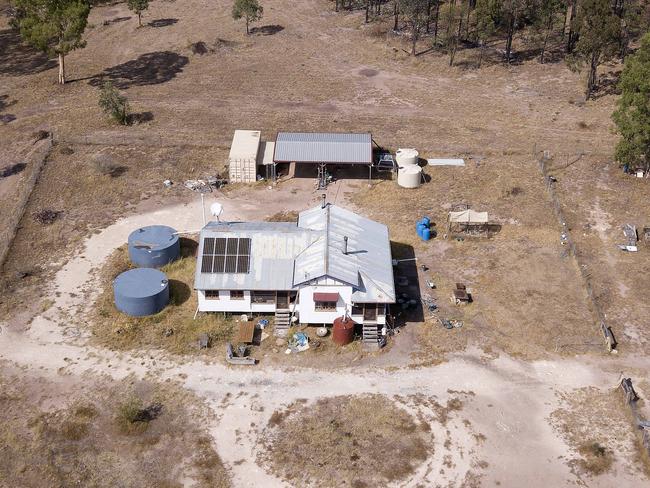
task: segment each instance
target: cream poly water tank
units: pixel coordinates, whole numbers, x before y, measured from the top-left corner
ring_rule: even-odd
[[[396,161],[398,166],[402,166],[417,165],[419,161],[419,154],[417,150],[412,148],[399,148],[396,153]]]
[[[399,186],[406,188],[416,188],[420,186],[421,182],[422,172],[422,167],[415,165],[408,165],[399,168],[397,181]]]

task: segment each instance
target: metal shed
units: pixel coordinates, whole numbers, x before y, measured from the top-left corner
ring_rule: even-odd
[[[276,138],[273,161],[277,163],[317,164],[319,171],[319,180],[325,187],[325,168],[327,164],[346,165],[352,165],[357,164],[368,165],[371,176],[373,158],[372,147],[372,138],[370,133],[315,133],[293,132],[279,132]]]
[[[260,131],[248,130],[236,130],[234,134],[229,155],[228,163],[229,167],[229,178],[231,182],[241,182],[248,183],[255,182],[257,177],[257,161],[260,144],[261,135]]]

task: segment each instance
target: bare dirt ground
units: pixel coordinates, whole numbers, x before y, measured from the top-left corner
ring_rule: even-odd
[[[21,161],[38,129],[52,130],[57,144],[33,193],[2,276],[0,357],[55,386],[59,378],[82,378],[88,374],[176,381],[201,399],[216,414],[203,425],[236,486],[293,486],[264,462],[267,427],[274,413],[301,399],[310,407],[322,399],[344,395],[381,394],[394,399],[430,428],[434,439],[431,452],[399,486],[640,486],[650,481],[640,468],[615,402],[609,401],[622,372],[647,378],[645,300],[647,262],[644,253],[625,255],[614,248],[622,222],[641,224],[649,209],[646,182],[624,178],[609,158],[614,140],[609,117],[616,97],[603,91],[594,102],[581,103],[582,80],[560,63],[538,64],[534,60],[508,67],[495,63],[479,71],[470,69],[474,53],[461,50],[456,69],[434,52],[411,58],[402,51],[404,39],[376,36],[376,29],[362,26],[361,13],[333,13],[331,2],[267,0],[262,28],[247,38],[226,1],[181,0],[152,2],[141,30],[123,2],[92,9],[87,47],[68,56],[69,85],[57,87],[53,61],[19,45],[4,16],[0,16],[0,122],[2,168]],[[415,146],[428,157],[461,156],[469,160],[466,169],[429,168],[430,183],[408,194],[385,181],[366,189],[364,180],[340,180],[328,190],[328,201],[347,205],[390,225],[392,237],[403,250],[409,246],[431,269],[442,314],[463,318],[465,327],[448,332],[430,321],[403,329],[386,353],[372,357],[352,352],[334,360],[328,355],[286,363],[276,361],[267,349],[262,368],[244,370],[225,367],[218,351],[210,358],[171,358],[157,350],[111,351],[89,341],[88,308],[106,284],[98,280],[98,271],[136,226],[162,222],[183,230],[198,229],[202,222],[198,196],[176,186],[165,190],[161,180],[179,181],[221,172],[232,132],[236,128],[260,129],[269,140],[277,130],[369,131],[380,145],[392,148]],[[558,188],[579,248],[591,259],[598,296],[621,341],[619,357],[604,357],[575,265],[559,244],[559,231],[533,157],[533,149],[550,151],[558,163]],[[318,196],[311,179],[297,179],[272,189],[235,187],[208,198],[224,203],[228,219],[265,219],[281,212],[296,212],[316,203]],[[450,205],[462,201],[489,212],[503,228],[488,241],[416,241],[413,223],[427,213],[440,227]],[[132,127],[117,127],[104,118],[97,107],[97,86],[107,78],[121,88],[139,117]],[[471,285],[476,301],[464,311],[446,304],[449,287],[461,280]],[[43,207],[64,212],[52,225],[37,224],[30,216]],[[599,455],[594,442],[605,448],[607,468],[597,473],[580,469]],[[584,418],[608,416],[617,427],[614,435],[608,423],[589,422],[589,433],[583,429]],[[583,152],[586,157],[569,168],[561,169],[565,157]],[[209,47],[206,55],[192,54],[191,44],[202,40]],[[98,162],[109,158],[114,170],[103,172]],[[17,178],[0,180],[2,195]],[[42,402],[57,402],[57,395],[48,391]],[[2,210],[11,212],[11,200],[4,198]],[[460,398],[463,407],[443,410]],[[594,402],[594,410],[584,411],[584,402]]]

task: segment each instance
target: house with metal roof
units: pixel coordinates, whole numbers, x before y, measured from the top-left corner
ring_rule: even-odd
[[[389,235],[386,226],[334,205],[324,204],[300,213],[297,222],[210,222],[201,230],[194,286],[198,294],[199,312],[259,313],[275,314],[275,334],[285,333],[292,322],[317,325],[331,324],[337,317],[348,316],[363,326],[364,342],[378,342],[380,328],[386,324],[387,306],[396,300]]]

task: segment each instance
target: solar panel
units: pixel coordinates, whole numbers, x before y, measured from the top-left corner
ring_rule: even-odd
[[[250,258],[251,238],[219,238],[205,237],[204,242],[201,269],[201,273],[248,273],[250,269]]]

